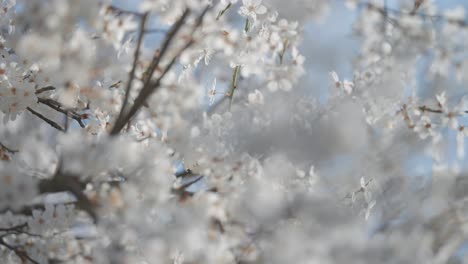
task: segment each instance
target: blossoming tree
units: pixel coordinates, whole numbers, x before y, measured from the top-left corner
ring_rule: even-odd
[[[464,153],[468,107],[465,95],[467,26],[463,7],[439,9],[433,1],[404,1],[391,5],[384,0],[348,1],[299,0],[290,2],[275,0],[157,0],[126,1],[96,0],[0,0],[0,151],[0,263],[464,263],[468,189]],[[305,25],[331,13],[334,5],[344,3],[357,17],[352,29],[360,45],[352,64],[354,75],[345,80],[333,69],[329,69],[326,99],[318,100],[302,80],[311,73],[305,64],[309,42],[303,42]],[[326,64],[326,58],[310,56],[306,60]],[[422,169],[413,169],[422,159]]]

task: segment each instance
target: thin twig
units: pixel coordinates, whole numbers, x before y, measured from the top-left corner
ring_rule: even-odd
[[[24,261],[27,260],[34,264],[38,264],[40,263],[30,257],[26,252],[27,251],[22,250],[17,247],[13,246],[9,244],[4,241],[3,237],[0,237],[0,245],[1,245],[7,248],[12,251],[25,263]]]
[[[143,87],[140,93],[141,94],[144,90],[149,88],[150,82],[155,70],[158,66],[162,58],[168,49],[169,46],[176,34],[184,23],[186,19],[190,12],[191,11],[187,9],[179,19],[172,27],[166,36],[158,56],[154,58],[144,75],[146,75],[146,79],[145,79]],[[118,134],[128,121],[132,117],[124,113],[126,112],[121,112],[118,116],[116,120],[115,124],[110,134],[113,135]]]
[[[69,114],[68,110],[65,110],[64,126],[65,131],[68,131],[69,127]]]
[[[186,19],[190,13],[190,9],[187,9],[182,15],[180,18],[173,26],[167,34],[165,39],[157,55],[153,60],[144,75],[146,78],[144,83],[144,87],[150,83],[155,70],[158,68],[159,64],[169,48],[175,36],[185,22]]]
[[[176,23],[168,34],[162,46],[159,56],[154,59],[147,72],[147,77],[144,85],[128,113],[122,113],[117,120],[115,125],[110,134],[113,135],[118,134],[128,122],[138,111],[155,90],[157,90],[160,86],[161,81],[171,68],[181,54],[195,42],[193,38],[183,47],[177,53],[168,64],[155,82],[151,82],[151,79],[154,72],[162,58],[168,49],[171,42],[176,34],[182,26],[190,11],[186,10],[179,21]],[[192,36],[201,24],[205,15],[210,8],[209,5],[198,17],[191,33]]]
[[[80,181],[80,177],[75,175],[65,174],[62,170],[62,160],[60,160],[55,173],[53,177],[49,179],[44,179],[39,182],[38,186],[40,194],[49,193],[64,192],[69,192],[74,195],[77,200],[74,204],[80,209],[88,213],[96,223],[98,221],[98,217],[96,211],[95,211],[98,204],[90,200],[83,191],[87,183]]]
[[[80,126],[80,127],[84,128],[85,126],[82,120],[83,116],[73,111],[70,111],[62,108],[62,105],[58,102],[51,99],[43,98],[38,97],[38,102],[45,105],[75,120]]]
[[[19,224],[11,227],[5,228],[0,228],[0,232],[7,232],[16,231],[20,231],[27,226],[27,223],[22,223],[24,224]]]
[[[29,107],[26,109],[34,115],[38,117],[53,127],[60,131],[65,132],[64,128],[63,128],[55,122],[51,120],[34,110]]]
[[[193,37],[185,46],[181,48],[178,52],[172,59],[165,69],[154,83],[151,83],[148,89],[142,89],[139,95],[135,100],[135,102],[127,115],[126,120],[130,120],[144,104],[147,99],[153,92],[159,88],[162,80],[172,67],[175,62],[185,50],[191,46],[194,42]],[[197,29],[201,23],[204,16],[209,8],[207,8],[199,17],[193,31]],[[192,36],[193,34],[195,32],[192,32]]]
[[[424,105],[417,108],[419,109],[419,110],[423,112],[439,113],[443,113],[444,112],[440,109],[433,109],[428,107]]]
[[[55,90],[56,88],[52,86],[45,86],[47,87],[43,87],[36,90],[35,93],[37,95],[47,91]]]
[[[444,113],[445,112],[441,109],[436,109],[428,107],[424,105],[423,106],[419,106],[418,109],[423,112],[439,113],[440,114]],[[464,110],[464,111],[461,112],[464,113],[468,114],[468,110]],[[447,113],[449,114],[452,112]]]
[[[237,82],[238,76],[240,69],[240,67],[241,66],[237,65],[234,70],[233,77],[232,75],[231,88],[229,94],[229,110],[231,110],[233,99],[235,91],[237,88]]]
[[[388,13],[392,13],[398,15],[408,16],[412,16],[416,15],[427,19],[436,19],[443,20],[449,23],[458,25],[462,27],[467,27],[468,25],[468,24],[465,20],[461,19],[453,19],[441,14],[432,14],[434,15],[419,12],[419,13],[412,14],[411,12],[406,12],[398,9],[394,9],[387,7],[381,7],[376,5],[372,3],[366,2],[367,3],[362,3],[360,4],[368,8],[368,10],[372,10],[377,11],[383,15],[387,17]],[[396,20],[393,19],[395,23]]]
[[[4,150],[12,154],[14,154],[18,152],[19,152],[19,150],[15,150],[11,148],[4,145],[4,144],[0,142],[0,147]]]
[[[122,15],[122,14],[138,16],[142,16],[145,15],[136,11],[125,10],[121,8],[117,7],[113,5],[109,5],[107,8],[107,10],[115,13],[118,15]]]
[[[286,52],[289,45],[289,40],[287,39],[286,38],[283,42],[283,48],[280,54],[279,53],[280,64],[284,64],[283,63],[284,56]]]
[[[224,14],[232,5],[232,4],[230,1],[225,8],[219,12],[216,18],[216,20],[219,20]]]
[[[135,72],[138,62],[141,47],[145,29],[145,25],[148,17],[148,12],[144,13],[141,19],[140,25],[140,29],[138,37],[137,44],[134,55],[134,59],[133,63],[132,68],[129,74],[129,79],[127,83],[125,96],[124,99],[120,112],[122,113],[124,112],[127,105],[130,93],[133,80],[135,76]]]
[[[244,31],[247,32],[250,30],[250,21],[247,17],[245,21]]]
[[[233,99],[235,91],[237,88],[237,82],[238,76],[240,69],[240,65],[237,65],[234,70],[234,71],[231,83],[231,88],[229,94],[229,111],[231,111]],[[246,33],[250,30],[250,22],[248,18],[246,18],[245,23],[244,29]],[[282,58],[281,59],[282,61]]]

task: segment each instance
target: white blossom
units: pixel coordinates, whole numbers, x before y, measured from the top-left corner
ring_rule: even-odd
[[[264,103],[264,99],[263,95],[259,90],[255,90],[254,92],[249,94],[248,96],[248,100],[250,104],[256,104],[263,105]]]
[[[332,9],[331,1],[307,0],[288,1],[278,0],[151,0],[133,1],[55,0],[28,1],[0,0],[0,117],[4,121],[0,127],[0,263],[206,263],[463,263],[460,236],[465,230],[467,188],[465,158],[466,117],[468,113],[462,78],[466,69],[467,36],[464,7],[448,8],[430,1],[417,1],[417,14],[410,13],[416,4],[412,1],[396,5],[374,1],[344,1],[353,10]],[[329,12],[330,19],[317,22]]]
[[[267,8],[263,5],[262,4],[262,0],[242,0],[242,5],[239,12],[242,16],[250,17],[251,18],[255,21],[256,20],[258,15],[262,15],[266,13],[267,12]]]

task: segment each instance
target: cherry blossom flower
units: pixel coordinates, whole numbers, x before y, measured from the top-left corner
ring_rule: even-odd
[[[211,89],[208,91],[209,103],[211,106],[214,103],[216,94],[216,77],[213,81]]]
[[[437,127],[427,115],[423,115],[418,121],[414,127],[414,131],[418,133],[421,139],[425,139],[429,137],[434,137],[438,134],[436,130],[434,129]]]
[[[12,66],[10,78],[5,80],[0,80],[0,111],[5,113],[4,120],[4,124],[9,120],[15,120],[17,115],[23,112],[28,107],[30,107],[36,104],[36,97],[34,89],[31,83],[22,80],[22,78],[16,71],[13,64]],[[0,71],[6,72],[4,63],[0,68]],[[4,73],[1,77],[5,77]]]
[[[337,73],[333,71],[329,73],[332,80],[336,88],[342,88],[347,94],[351,94],[353,90],[354,86],[354,82],[347,80],[340,81],[340,80]]]
[[[297,32],[298,22],[289,22],[285,19],[281,19],[278,23],[277,25],[272,25],[272,29],[275,31],[276,31],[284,38],[290,39],[291,38],[296,36],[297,34]]]
[[[436,95],[436,100],[438,104],[438,107],[444,112],[448,111],[447,110],[447,100],[445,92],[441,92],[443,93]]]
[[[0,132],[0,263],[38,262],[92,263],[144,263],[156,260],[163,263],[342,263],[344,255],[349,263],[380,263],[383,258],[405,263],[464,262],[458,258],[459,234],[463,233],[466,192],[464,159],[467,109],[464,98],[456,106],[450,103],[462,96],[464,91],[452,85],[452,70],[465,71],[466,34],[463,7],[448,11],[427,0],[416,16],[406,12],[413,4],[389,7],[370,0],[357,12],[351,32],[359,39],[359,49],[351,62],[340,50],[349,43],[342,39],[324,45],[308,45],[311,24],[330,10],[330,1],[236,0],[143,0],[134,6],[124,1],[64,0],[23,1],[7,0],[0,3],[0,115],[4,120]],[[355,74],[349,81],[335,72],[328,73],[336,92],[324,94],[316,76],[329,64],[351,67]],[[305,58],[312,53],[313,68],[305,64]],[[417,177],[432,178],[429,187]],[[354,8],[362,1],[345,1]],[[456,133],[457,146],[451,144]]]
[[[249,17],[253,19],[254,23],[256,20],[258,15],[262,15],[266,13],[267,12],[267,8],[263,5],[262,4],[262,0],[242,0],[243,5],[240,8],[239,13],[243,16]]]
[[[280,75],[270,74],[270,77],[267,85],[268,89],[272,92],[275,92],[279,90],[288,91],[290,91],[292,88],[293,87],[291,82],[287,77],[283,77]]]
[[[260,91],[256,89],[253,93],[249,93],[248,97],[248,101],[250,104],[254,104],[263,105],[264,103],[264,99],[263,95]]]

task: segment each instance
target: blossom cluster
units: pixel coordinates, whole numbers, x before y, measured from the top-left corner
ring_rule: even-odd
[[[467,189],[464,162],[467,106],[462,90],[467,65],[464,52],[467,26],[463,7],[441,10],[430,0],[393,7],[385,1],[346,0],[346,7],[357,14],[352,33],[360,39],[359,54],[350,64],[352,73],[337,68],[323,70],[329,85],[315,81],[310,65],[306,65],[308,27],[335,11],[335,3],[318,0],[299,0],[294,3],[276,0],[149,0],[135,1],[85,0],[0,0],[0,119],[0,253],[0,263],[227,263],[446,263],[467,262],[461,257],[466,239]],[[334,57],[322,49],[307,60],[319,68],[328,67]]]

